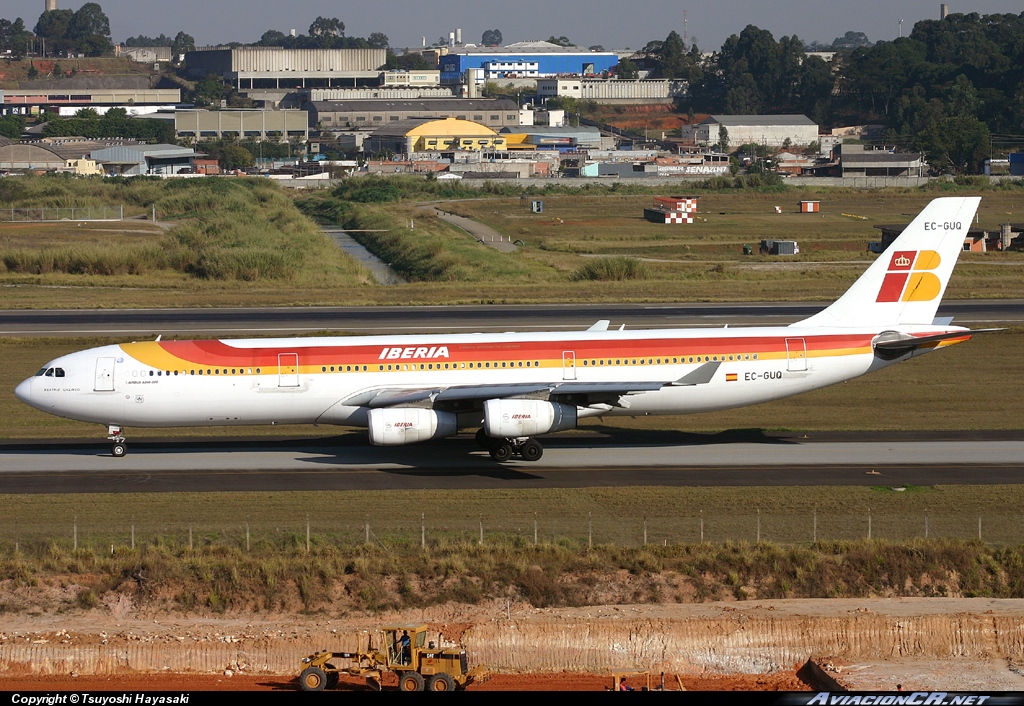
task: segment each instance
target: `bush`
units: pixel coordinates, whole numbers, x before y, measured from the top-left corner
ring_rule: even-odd
[[[612,257],[598,259],[585,265],[574,272],[571,276],[572,281],[618,281],[644,279],[649,279],[652,275],[651,271],[647,264],[634,257]]]

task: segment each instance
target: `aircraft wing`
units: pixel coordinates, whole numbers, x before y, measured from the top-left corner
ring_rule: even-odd
[[[667,386],[685,386],[707,384],[721,365],[718,361],[701,366],[678,380],[652,381],[561,381],[530,383],[502,383],[460,386],[412,388],[383,388],[365,391],[345,399],[342,403],[351,406],[366,406],[371,408],[413,406],[443,407],[468,402],[482,402],[489,399],[510,398],[525,398],[542,399],[587,405],[597,402],[605,402],[629,395],[658,390]]]

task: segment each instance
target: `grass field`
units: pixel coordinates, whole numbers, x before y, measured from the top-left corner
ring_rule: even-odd
[[[932,198],[949,193],[983,195],[979,224],[990,229],[1017,218],[1023,193],[1016,189],[975,186],[869,191],[775,187],[771,190],[733,189],[700,192],[701,221],[690,225],[655,225],[642,220],[642,210],[655,192],[633,184],[572,190],[560,181],[552,191],[505,198],[453,187],[413,190],[407,199],[385,203],[340,204],[354,227],[389,232],[365,235],[366,244],[413,281],[399,286],[378,286],[326,241],[312,237],[313,224],[282,207],[283,192],[259,181],[257,201],[268,217],[255,223],[227,207],[232,200],[213,193],[183,199],[164,183],[112,183],[66,179],[25,181],[9,179],[0,184],[0,199],[13,205],[124,205],[129,215],[146,215],[155,202],[159,219],[182,224],[162,236],[93,231],[86,240],[78,227],[0,225],[0,251],[13,265],[0,267],[1,306],[19,308],[277,305],[414,304],[537,302],[823,300],[836,298],[872,261],[865,244],[880,237],[873,224],[907,222]],[[947,291],[950,298],[1020,297],[1024,268],[1024,253],[964,254]],[[460,199],[443,203],[446,209],[480,220],[524,245],[515,253],[498,253],[416,207],[416,199],[443,198],[447,193]],[[593,279],[579,275],[599,257],[639,258],[644,264],[644,279]],[[761,238],[797,238],[803,253],[793,259],[742,255],[743,244],[756,245]],[[804,197],[822,200],[822,214],[797,214],[796,202]],[[531,198],[544,199],[545,213],[532,215],[527,206]],[[297,203],[310,204],[323,194],[294,194]],[[339,215],[338,210],[309,208],[317,216]],[[255,231],[274,233],[272,240],[249,237]],[[691,186],[681,185],[660,193],[688,192]],[[245,242],[247,257],[230,252]],[[210,214],[230,211],[217,221]]]

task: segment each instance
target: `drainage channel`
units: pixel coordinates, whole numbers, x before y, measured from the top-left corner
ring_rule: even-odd
[[[323,228],[324,232],[331,237],[340,248],[346,253],[368,268],[379,284],[386,285],[404,284],[408,281],[392,269],[385,263],[359,243],[343,230],[335,228]]]

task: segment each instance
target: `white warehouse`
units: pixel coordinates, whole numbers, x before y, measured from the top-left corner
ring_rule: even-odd
[[[694,136],[696,144],[706,146],[720,143],[720,133],[722,126],[726,129],[729,147],[733,149],[741,145],[752,143],[775,147],[783,146],[788,138],[790,145],[808,145],[818,140],[818,125],[805,115],[712,115],[694,127]]]

